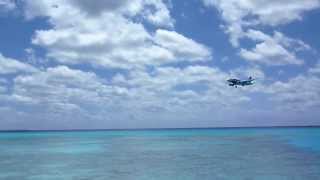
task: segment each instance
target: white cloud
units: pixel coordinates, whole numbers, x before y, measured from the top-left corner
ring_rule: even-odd
[[[255,67],[241,67],[231,70],[230,73],[232,77],[236,77],[247,78],[251,76],[252,77],[255,79],[259,79],[257,80],[262,81],[265,79],[265,75],[263,71],[257,66],[253,66]]]
[[[295,51],[300,51],[311,50],[312,48],[307,44],[301,40],[297,39],[290,38],[281,33],[282,32],[275,31],[273,37],[270,36],[262,32],[257,30],[250,29],[246,32],[245,36],[250,39],[254,41],[260,42],[263,41],[273,41],[277,43],[282,45],[282,46],[287,48],[291,48]]]
[[[12,0],[0,0],[0,12],[5,11],[3,12],[10,11],[16,8],[16,5],[14,1]]]
[[[202,60],[206,61],[207,60],[211,58],[210,56],[211,56],[210,50],[206,47],[198,43],[191,39],[187,38],[182,35],[177,33],[178,32],[164,30],[160,29],[161,30],[157,30],[154,39],[155,43],[165,48],[169,51],[173,52],[176,58],[185,59],[190,59],[191,61]]]
[[[230,106],[248,100],[247,97],[239,92],[235,92],[233,88],[227,89],[226,79],[229,78],[227,74],[222,72],[218,69],[205,66],[190,66],[182,69],[170,67],[166,67],[158,68],[150,74],[143,72],[135,72],[131,74],[127,80],[130,86],[135,87],[140,87],[142,92],[136,94],[144,94],[145,98],[149,96],[158,98],[159,104],[170,109],[174,107],[181,108],[190,108],[190,109],[199,107],[199,104],[211,104],[212,106],[221,106],[225,105]],[[207,108],[211,106],[206,106]]]
[[[245,49],[241,49],[240,53],[241,57],[242,57],[247,60],[253,62],[263,63],[269,65],[279,65],[296,64],[298,65],[303,63],[302,61],[298,59],[281,46],[280,45],[269,42],[262,42],[264,43],[257,44],[255,48],[250,51]]]
[[[100,97],[98,96],[102,93],[112,91],[112,87],[106,86],[94,73],[90,72],[85,72],[78,70],[71,69],[65,66],[58,66],[53,68],[49,68],[45,71],[43,71],[29,75],[24,75],[16,77],[14,81],[14,88],[13,97],[20,97],[24,100],[31,100],[27,103],[39,103],[60,104],[65,102],[68,104],[76,104],[86,102],[99,102]]]
[[[81,0],[72,0],[71,2],[85,12],[90,15],[98,15],[102,14],[106,12],[110,12],[122,14],[129,16],[140,16],[155,25],[165,27],[173,27],[175,21],[171,17],[168,9],[166,4],[161,0],[129,0],[107,1],[96,0],[88,2]]]
[[[302,41],[293,39],[286,36],[279,32],[275,32],[273,36],[268,35],[263,33],[263,32],[250,29],[246,34],[246,37],[258,43],[254,46],[254,48],[250,50],[242,48],[240,51],[240,56],[246,60],[253,62],[261,63],[269,65],[285,65],[290,64],[299,65],[303,64],[303,61],[297,58],[295,52],[303,50],[311,50],[310,46],[306,44]],[[291,51],[287,50],[291,48]]]
[[[318,62],[315,67],[313,67],[309,69],[309,73],[317,75],[317,74],[320,75],[320,62]]]
[[[62,65],[45,69],[29,74],[21,74],[15,78],[9,91],[0,98],[9,107],[19,106],[28,118],[35,119],[39,117],[52,120],[57,119],[73,119],[72,114],[89,119],[97,119],[101,122],[110,119],[114,122],[121,119],[139,118],[153,120],[154,113],[158,113],[160,119],[184,119],[193,117],[202,112],[220,106],[230,106],[250,100],[244,95],[231,89],[227,90],[223,89],[227,75],[218,69],[204,66],[195,66],[196,62],[201,62],[211,60],[211,52],[207,47],[172,30],[174,23],[166,4],[159,0],[142,0],[109,2],[103,3],[94,1],[88,5],[83,1],[74,0],[70,1],[55,0],[39,1],[24,1],[25,15],[27,19],[45,17],[51,25],[50,29],[36,31],[32,39],[32,44],[44,47],[47,51],[47,57],[63,64],[90,64],[95,67],[118,68],[131,69],[124,74],[120,73],[110,79],[98,77],[95,73],[78,70]],[[162,67],[162,65],[187,61],[195,64],[184,68]],[[154,24],[155,32],[148,32],[140,20]],[[145,65],[152,65],[152,70],[145,70]],[[28,48],[27,52],[32,55],[33,51]]]
[[[129,15],[135,15],[141,11],[144,5],[141,0],[127,0],[109,1],[93,0],[89,2],[90,1],[76,0],[71,0],[71,4],[72,3],[78,7],[79,7],[84,11],[91,15],[99,15],[107,11],[111,11],[115,12],[115,11]]]
[[[33,44],[47,48],[49,57],[59,62],[69,64],[87,63],[98,66],[117,68],[129,68],[142,67],[145,65],[158,65],[181,61],[209,60],[210,53],[206,47],[176,32],[163,30],[158,30],[155,34],[156,38],[144,28],[143,24],[133,20],[125,14],[129,14],[137,15],[140,11],[134,9],[145,10],[151,6],[155,6],[154,11],[150,11],[147,16],[151,18],[156,23],[163,24],[162,19],[170,26],[166,5],[160,0],[138,0],[134,1],[122,1],[118,3],[111,3],[114,9],[107,9],[108,3],[104,6],[92,5],[98,7],[85,7],[90,9],[84,11],[80,1],[73,1],[81,4],[70,3],[57,1],[51,1],[44,3],[41,1],[27,1],[26,8],[26,17],[31,18],[38,16],[48,16],[53,28],[48,30],[38,30],[32,40]],[[100,8],[100,13],[89,16],[91,8]],[[182,46],[176,46],[174,50],[164,46],[170,43],[174,43]],[[180,43],[187,43],[195,48],[192,52]],[[170,35],[171,39],[168,39],[168,43],[161,39],[163,34]],[[161,14],[167,14],[165,19],[156,17],[158,13]],[[155,40],[161,40],[161,44],[156,44]],[[129,9],[130,12],[121,12]],[[141,16],[146,16],[144,12]]]
[[[272,95],[272,100],[279,103],[278,106],[283,109],[288,109],[295,110],[293,109],[302,110],[306,110],[309,108],[320,108],[320,101],[319,103],[320,96],[320,78],[316,76],[310,75],[300,75],[293,78],[286,82],[282,82],[278,81],[274,83],[264,90]]]
[[[226,23],[225,31],[230,35],[230,40],[233,46],[237,47],[239,44],[238,40],[244,36],[244,28],[248,27],[252,27],[258,25],[263,25],[274,26],[282,24],[286,24],[297,20],[301,20],[303,13],[320,7],[320,0],[281,0],[283,1],[275,0],[227,0],[229,1],[221,0],[203,0],[203,2],[206,6],[211,7],[211,6],[215,7],[220,11],[222,18]]]
[[[77,16],[84,16],[88,18],[99,18],[99,16],[107,14],[112,14],[121,16],[125,16],[130,18],[135,17],[139,17],[148,22],[157,26],[164,27],[173,27],[174,21],[170,15],[170,12],[163,0],[127,0],[109,1],[93,0],[89,2],[81,0],[72,0],[68,1],[58,0],[49,0],[45,1],[41,0],[37,0],[35,1],[25,1],[25,16],[29,19],[39,16],[45,16],[49,17],[52,24],[56,25],[60,25],[67,24],[74,20]],[[70,19],[64,18],[67,14]]]
[[[153,10],[149,8],[150,9],[146,9],[144,15],[149,22],[155,25],[163,27],[171,27],[171,29],[174,25],[174,20],[171,18],[169,8],[168,10],[167,5],[162,2],[162,0],[145,0],[145,4],[148,6],[154,6]]]
[[[95,0],[91,1],[73,0],[24,0],[25,16],[28,20],[39,17],[45,18],[52,26],[47,29],[37,30],[32,38],[32,44],[45,48],[48,57],[61,65],[39,70],[26,63],[0,55],[0,74],[18,74],[14,79],[0,79],[1,117],[9,120],[17,118],[29,125],[27,119],[34,123],[44,124],[48,127],[68,126],[72,128],[84,121],[89,125],[96,123],[102,128],[107,121],[111,125],[121,122],[130,125],[130,119],[134,120],[131,124],[138,124],[139,120],[150,121],[149,125],[159,120],[180,122],[190,118],[195,125],[203,119],[211,120],[213,125],[220,114],[224,120],[232,116],[238,116],[238,112],[246,113],[252,110],[245,109],[254,99],[257,93],[259,103],[263,92],[271,95],[273,100],[281,106],[294,107],[318,107],[319,89],[318,66],[310,70],[309,75],[297,77],[286,82],[279,82],[269,85],[264,84],[266,77],[260,66],[241,67],[225,72],[218,68],[199,64],[212,59],[211,49],[198,42],[174,31],[174,20],[170,14],[170,8],[163,0],[129,0],[107,1]],[[206,5],[218,7],[225,22],[224,28],[230,36],[232,44],[237,47],[239,39],[246,38],[257,44],[251,49],[240,49],[240,56],[251,62],[270,65],[301,64],[301,60],[295,56],[297,52],[311,49],[311,47],[302,41],[287,37],[279,32],[269,35],[253,29],[256,25],[266,25],[275,26],[301,19],[302,13],[317,7],[317,3],[309,0],[304,8],[300,7],[302,1],[292,1],[295,5],[284,7],[282,2],[270,1],[252,1],[246,0],[214,1],[204,0]],[[226,81],[231,76],[246,78],[251,75],[258,80],[254,86],[237,88],[229,87]],[[101,77],[96,73],[70,67],[60,64],[89,64],[96,68],[106,67],[98,73],[108,74]],[[129,70],[111,77],[109,75],[108,68],[121,68]],[[29,48],[27,52],[31,61],[38,61],[35,50]],[[282,9],[289,8],[287,13],[281,13],[274,7],[277,3]],[[173,67],[169,64],[190,61],[182,66]],[[155,32],[151,32],[143,24],[150,23]]]
[[[218,69],[204,66],[190,66],[184,69],[169,67],[157,67],[150,73],[137,69],[131,72],[127,75],[118,74],[111,79],[102,79],[92,72],[86,72],[74,69],[64,66],[57,66],[46,70],[27,75],[20,75],[14,79],[12,90],[9,94],[0,97],[1,101],[10,107],[23,106],[22,111],[30,118],[37,118],[40,116],[48,120],[61,119],[74,119],[69,116],[73,113],[80,117],[90,119],[100,119],[100,123],[112,117],[113,121],[134,116],[150,120],[154,119],[154,113],[166,117],[170,119],[181,120],[201,115],[204,111],[221,110],[250,100],[243,92],[237,91],[233,88],[225,88],[227,85],[225,81],[228,75],[222,72]]]
[[[7,91],[7,87],[1,84],[0,85],[0,94],[2,94],[6,92]]]
[[[22,72],[35,72],[38,70],[32,66],[28,64],[26,64],[14,59],[5,57],[0,53],[0,74],[12,74]]]

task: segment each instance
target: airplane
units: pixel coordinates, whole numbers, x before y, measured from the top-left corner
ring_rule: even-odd
[[[231,79],[226,80],[229,82],[229,86],[235,86],[237,89],[237,86],[246,86],[255,84],[252,82],[256,79],[254,79],[251,77],[249,77],[248,80]]]

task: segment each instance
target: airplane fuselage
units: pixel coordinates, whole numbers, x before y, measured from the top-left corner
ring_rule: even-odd
[[[226,80],[229,82],[229,86],[236,86],[234,87],[240,86],[244,86],[253,85],[253,79],[245,80],[234,79],[233,79]]]

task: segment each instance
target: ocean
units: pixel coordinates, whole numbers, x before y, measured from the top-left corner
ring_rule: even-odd
[[[89,180],[320,180],[320,128],[223,128],[221,129],[174,129],[152,130],[122,130],[90,131],[24,132],[0,132],[0,180],[56,180],[60,179]]]

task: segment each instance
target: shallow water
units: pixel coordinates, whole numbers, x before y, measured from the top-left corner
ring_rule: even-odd
[[[103,131],[44,132],[20,132],[0,133],[0,179],[30,179],[34,180],[59,179],[83,179],[158,180],[272,180],[320,180],[320,128],[240,128],[238,129],[201,129],[167,130]]]

